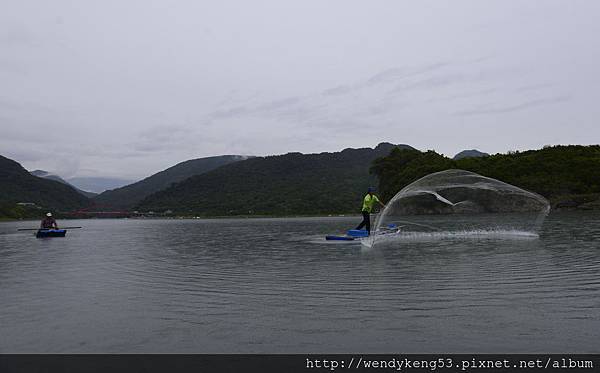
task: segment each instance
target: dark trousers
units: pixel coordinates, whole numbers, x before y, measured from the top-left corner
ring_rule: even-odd
[[[363,219],[363,221],[358,225],[356,229],[359,230],[363,228],[364,227],[366,227],[366,229],[369,233],[370,235],[370,213],[366,211],[362,211]]]

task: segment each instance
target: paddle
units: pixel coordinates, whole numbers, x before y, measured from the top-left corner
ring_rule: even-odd
[[[42,229],[54,229],[52,228],[27,228],[25,229],[16,229],[19,231],[30,231],[37,230],[35,231]],[[57,229],[79,229],[84,227],[60,227]]]

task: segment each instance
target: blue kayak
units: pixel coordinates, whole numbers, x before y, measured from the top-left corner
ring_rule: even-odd
[[[67,230],[65,229],[39,229],[36,234],[37,239],[38,238],[49,237],[65,237]]]

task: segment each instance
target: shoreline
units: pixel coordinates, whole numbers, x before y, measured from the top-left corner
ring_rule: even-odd
[[[243,215],[221,216],[198,216],[194,217],[190,216],[150,216],[128,217],[93,217],[83,218],[61,217],[57,217],[56,221],[73,220],[152,220],[209,220],[232,219],[269,219],[302,218],[341,218],[345,217],[356,218],[361,218],[361,215],[357,214],[329,214],[327,215]],[[0,218],[0,222],[24,222],[31,221],[38,222],[42,219],[29,218],[21,219],[10,219]]]
[[[233,215],[229,216],[225,215],[215,216],[145,216],[123,217],[89,217],[85,218],[59,217],[56,219],[62,221],[83,220],[168,220],[210,220],[233,219],[266,219],[321,218],[363,218],[358,214],[326,214],[321,215],[313,214],[307,215]],[[559,207],[550,209],[549,214],[571,212],[582,212],[587,213],[600,212],[600,208],[571,208]],[[0,223],[7,222],[39,222],[42,218],[26,218],[20,219],[0,218]],[[378,213],[370,214],[375,217]]]

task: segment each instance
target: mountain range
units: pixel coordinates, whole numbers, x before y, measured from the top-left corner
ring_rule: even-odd
[[[22,209],[17,207],[19,206],[32,204],[38,208],[45,208],[60,211],[73,210],[90,205],[91,201],[72,187],[55,180],[38,177],[31,174],[18,163],[10,159],[0,156],[0,217],[6,216],[15,218],[20,216]],[[11,215],[6,211],[16,214],[16,216]]]
[[[192,176],[198,175],[207,172],[224,165],[249,158],[249,157],[237,155],[224,155],[190,160],[178,164],[148,177],[142,180],[126,186],[104,192],[95,197],[94,201],[98,207],[105,209],[127,209],[132,207],[151,194],[167,188],[172,184],[182,181]]]
[[[42,170],[35,170],[30,174],[16,162],[5,158],[0,168],[6,176],[0,191],[5,191],[0,210],[12,210],[17,202],[34,203],[44,208],[52,208],[64,211],[92,207],[94,211],[133,210],[174,210],[183,215],[224,215],[255,214],[270,215],[355,212],[361,197],[367,187],[377,182],[369,172],[370,163],[375,159],[386,155],[396,146],[388,143],[381,143],[376,148],[346,149],[340,152],[313,154],[292,153],[265,157],[251,157],[235,155],[228,155],[202,158],[186,161],[150,176],[143,180],[88,198],[69,181]],[[49,188],[53,190],[37,196],[22,192],[28,190],[45,190]],[[407,145],[398,145],[404,149],[413,149]]]
[[[406,185],[428,174],[449,169],[462,169],[500,180],[524,189],[535,192],[549,199],[554,208],[600,209],[600,173],[596,172],[600,167],[600,145],[585,146],[575,145],[567,146],[549,146],[542,149],[491,155],[486,157],[467,157],[456,160],[448,158],[433,151],[422,152],[415,150],[394,150],[388,155],[375,161],[372,170],[378,176],[381,194],[384,199],[391,198]]]
[[[414,149],[407,145],[395,145],[381,142],[376,148],[346,149],[340,152],[312,154],[290,153],[284,155],[256,157],[240,162],[235,162],[187,179],[143,199],[135,208],[141,211],[163,212],[169,210],[176,214],[206,216],[229,215],[301,215],[339,213],[359,213],[361,201],[368,187],[376,184],[376,178],[368,173],[371,163],[377,158],[388,155],[393,148]]]
[[[459,160],[465,158],[476,158],[487,157],[490,155],[487,153],[485,153],[475,149],[471,149],[469,150],[464,150],[456,154],[452,159],[455,160]]]
[[[421,152],[409,146],[382,143],[374,148],[346,149],[340,152],[311,154],[293,153],[262,157],[250,157],[228,155],[195,159],[183,162],[135,183],[87,198],[90,194],[76,188],[68,181],[42,170],[29,172],[16,162],[0,155],[0,218],[22,218],[28,216],[38,216],[46,209],[58,212],[67,212],[89,207],[94,211],[137,210],[143,213],[154,212],[185,216],[289,215],[334,214],[356,213],[367,187],[379,184],[379,192],[384,198],[390,198],[404,185],[428,173],[450,168],[460,168],[496,178],[541,194],[549,198],[555,207],[600,208],[600,181],[592,171],[600,166],[600,151],[598,146],[558,146],[535,150],[487,156],[481,152],[473,150],[465,151],[451,159],[433,151]]]

